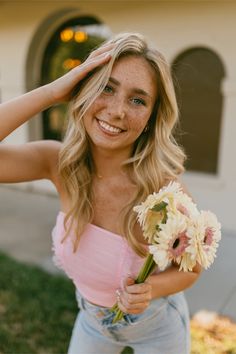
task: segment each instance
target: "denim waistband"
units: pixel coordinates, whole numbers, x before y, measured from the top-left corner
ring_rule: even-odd
[[[120,344],[123,346],[131,346],[135,351],[138,347],[141,354],[140,345],[142,345],[143,352],[147,353],[190,354],[190,345],[188,315],[186,304],[183,293],[178,293],[170,296],[152,300],[144,312],[139,314],[125,314],[123,319],[113,324],[114,313],[110,311],[110,308],[99,306],[89,302],[82,296],[79,291],[76,291],[76,295],[79,306],[81,310],[77,318],[78,330],[83,335],[79,339],[83,341],[86,338],[92,338],[96,344],[96,339],[104,340],[105,344],[110,343]],[[96,348],[97,351],[92,352],[103,353],[103,351]],[[81,350],[80,353],[88,352],[88,350]],[[78,353],[76,349],[73,353]],[[86,331],[87,335],[83,336]]]
[[[77,289],[76,292],[76,297],[78,305],[81,310],[85,310],[88,314],[97,320],[103,325],[110,325],[115,315],[115,313],[111,311],[111,309],[107,307],[103,307],[92,303],[85,299]],[[122,320],[119,321],[119,325],[126,324],[132,324],[137,321],[140,317],[144,317],[154,312],[158,313],[168,302],[167,298],[164,297],[152,300],[147,310],[142,313],[137,315],[125,314]]]

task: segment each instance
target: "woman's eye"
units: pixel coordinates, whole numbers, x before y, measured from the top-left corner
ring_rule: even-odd
[[[112,86],[106,85],[103,91],[105,93],[112,93],[113,92],[113,88],[111,87]]]
[[[132,98],[131,101],[136,105],[144,105],[145,107],[146,104],[144,100],[139,98]]]

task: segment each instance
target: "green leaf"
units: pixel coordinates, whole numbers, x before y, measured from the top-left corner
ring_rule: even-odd
[[[167,213],[165,209],[163,220],[162,218],[162,224],[166,224],[167,220]]]
[[[169,203],[167,203],[163,201],[157,204],[152,208],[150,209],[153,211],[160,212],[160,211],[165,209],[168,204]]]

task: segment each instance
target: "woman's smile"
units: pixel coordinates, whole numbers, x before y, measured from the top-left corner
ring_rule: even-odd
[[[113,125],[111,125],[108,123],[102,120],[96,118],[99,128],[104,132],[109,134],[110,135],[118,135],[123,132],[125,131],[120,128]]]

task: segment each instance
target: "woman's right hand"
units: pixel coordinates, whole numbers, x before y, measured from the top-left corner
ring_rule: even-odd
[[[110,60],[112,51],[114,44],[107,44],[92,52],[84,63],[76,67],[66,74],[53,82],[41,87],[35,89],[20,96],[0,104],[0,142],[4,139],[17,128],[37,114],[55,104],[70,99],[71,94],[77,84],[92,70],[97,67],[106,63]],[[43,167],[40,167],[40,172],[33,176],[25,171],[34,170],[33,160],[38,163],[37,156],[41,155],[41,146],[37,145],[33,147],[38,151],[32,155],[32,145],[26,146],[19,150],[5,147],[1,147],[0,152],[0,164],[6,170],[10,172],[4,176],[0,166],[0,181],[21,181],[42,178],[43,170],[47,169],[42,162]],[[24,172],[21,176],[20,172],[22,169],[23,160],[25,163]],[[28,161],[25,153],[28,153]],[[19,161],[21,157],[22,161],[20,165]],[[19,164],[22,168],[19,169]],[[16,172],[14,168],[16,166]]]
[[[71,93],[76,85],[91,71],[95,68],[101,65],[106,63],[110,60],[111,56],[111,52],[114,47],[114,44],[108,44],[95,50],[94,50],[82,64],[76,67],[71,70],[66,74],[54,81],[46,85],[45,88],[47,88],[47,93],[52,103],[52,105],[61,102],[70,100]]]

